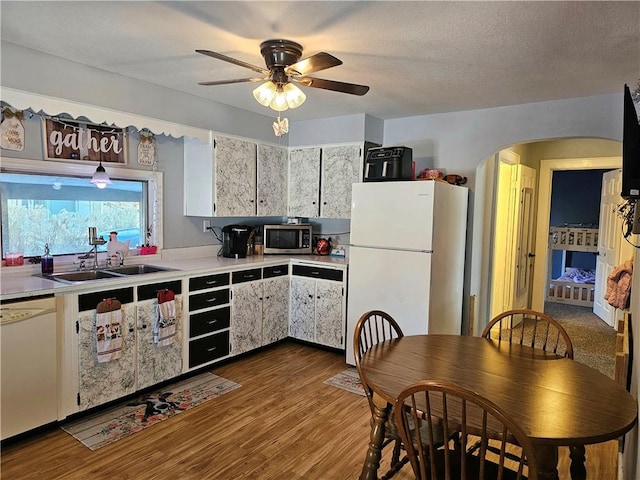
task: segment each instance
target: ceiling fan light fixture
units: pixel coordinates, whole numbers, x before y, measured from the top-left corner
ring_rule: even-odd
[[[274,110],[279,112],[287,110],[289,107],[286,95],[282,86],[278,85],[274,96],[269,105],[270,108]]]
[[[253,90],[253,95],[257,102],[266,107],[270,106],[271,103],[276,94],[277,88],[275,83],[271,81],[267,81]]]
[[[306,95],[298,87],[291,83],[287,83],[283,88],[284,93],[288,107],[293,109],[298,107],[304,103],[306,99]]]

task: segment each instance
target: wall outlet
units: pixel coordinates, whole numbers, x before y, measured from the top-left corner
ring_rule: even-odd
[[[211,229],[211,220],[203,220],[203,233],[206,233],[210,231]]]

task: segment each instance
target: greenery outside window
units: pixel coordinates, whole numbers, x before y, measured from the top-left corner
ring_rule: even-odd
[[[98,189],[88,182],[96,166],[83,166],[58,164],[52,168],[50,163],[36,161],[3,159],[0,175],[0,208],[2,220],[2,259],[9,251],[22,251],[25,257],[41,256],[46,242],[54,255],[74,255],[87,252],[91,247],[88,242],[88,227],[96,227],[98,234],[108,240],[110,231],[118,232],[118,241],[130,241],[130,249],[149,243],[160,246],[160,237],[156,234],[160,220],[157,205],[161,187],[161,173],[155,172],[109,168],[109,173],[114,183],[105,189]],[[97,247],[99,251],[106,251],[106,245]],[[44,166],[49,172],[43,174]]]

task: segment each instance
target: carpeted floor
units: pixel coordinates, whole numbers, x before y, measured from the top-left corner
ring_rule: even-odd
[[[544,312],[550,315],[564,327],[571,339],[574,349],[574,359],[600,371],[614,379],[615,369],[615,354],[616,330],[608,325],[592,312],[592,308],[588,307],[574,306],[560,303],[546,302]]]

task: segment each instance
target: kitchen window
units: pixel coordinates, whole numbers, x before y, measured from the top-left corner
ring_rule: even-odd
[[[118,241],[130,241],[130,248],[149,243],[158,245],[160,239],[155,233],[160,222],[159,216],[155,209],[161,185],[161,174],[157,172],[107,168],[114,183],[105,189],[99,189],[89,183],[95,165],[89,167],[72,165],[50,168],[50,163],[21,160],[12,167],[7,165],[8,159],[3,159],[2,170],[0,174],[0,189],[2,228],[2,257],[5,258],[7,252],[20,251],[26,257],[41,256],[46,242],[54,255],[73,255],[87,252],[91,247],[88,242],[88,227],[96,226],[98,234],[108,240],[110,231],[118,231]],[[43,166],[58,171],[42,173]],[[98,247],[99,251],[106,251],[106,245]]]

